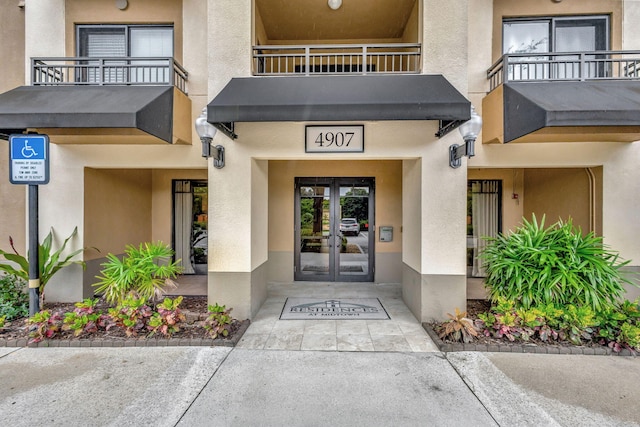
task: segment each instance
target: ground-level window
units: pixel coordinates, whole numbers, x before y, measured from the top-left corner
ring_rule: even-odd
[[[484,237],[496,237],[502,230],[501,199],[502,199],[502,182],[498,180],[469,180],[467,191],[467,259],[468,275],[474,277],[484,277],[486,274],[482,264],[482,260],[478,258],[479,253],[485,248],[487,243]]]
[[[148,58],[172,58],[174,53],[173,32],[173,27],[164,25],[77,25],[77,52],[79,57],[100,58],[116,58],[125,57]],[[130,61],[118,60],[109,60],[106,68],[88,68],[87,75],[83,77],[90,82],[98,81],[115,82],[146,82],[151,83],[170,82],[171,71],[159,61],[145,60]]]
[[[587,52],[610,50],[609,35],[609,16],[573,16],[571,17],[521,18],[503,20],[503,53],[529,53],[538,54],[542,53]],[[519,58],[522,62],[540,61],[540,64],[521,66],[511,66],[509,70],[509,80],[527,79],[574,78],[581,78],[579,64],[561,62],[566,60],[577,59],[576,55],[551,56],[535,55],[537,56]],[[590,76],[594,77],[605,72],[603,65],[594,63],[589,72]],[[590,55],[586,59],[593,59],[599,55]]]

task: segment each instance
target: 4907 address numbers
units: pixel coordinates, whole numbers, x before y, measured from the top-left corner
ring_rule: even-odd
[[[349,152],[364,152],[364,125],[332,126],[307,125],[305,139],[305,151],[309,153]]]

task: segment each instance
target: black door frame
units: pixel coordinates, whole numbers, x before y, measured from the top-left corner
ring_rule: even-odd
[[[294,188],[295,195],[294,200],[294,281],[347,282],[374,282],[375,273],[375,177],[296,177]],[[329,274],[315,274],[303,273],[301,262],[301,248],[302,244],[300,222],[301,224],[301,200],[300,187],[319,185],[330,186],[330,212],[328,244],[330,249],[329,256]],[[340,265],[340,248],[342,235],[339,231],[340,215],[340,187],[345,185],[368,186],[369,190],[368,201],[368,249],[367,256],[368,268],[366,274],[342,274],[336,266]]]

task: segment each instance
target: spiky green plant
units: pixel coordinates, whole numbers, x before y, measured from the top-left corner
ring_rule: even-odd
[[[127,245],[125,255],[122,259],[111,253],[107,255],[108,260],[102,264],[101,276],[96,277],[100,281],[94,285],[98,294],[103,294],[107,302],[120,304],[128,294],[132,292],[145,301],[154,299],[162,294],[165,287],[172,285],[171,279],[175,278],[182,270],[178,260],[172,262],[173,251],[166,245],[161,242],[155,243],[142,243],[138,247]]]
[[[533,214],[532,222],[523,219],[523,225],[510,234],[500,234],[494,238],[488,238],[489,244],[480,255],[486,266],[487,274],[486,283],[492,302],[502,298],[514,301],[520,307],[544,306],[548,304],[561,305],[573,304],[577,306],[588,305],[597,311],[614,305],[625,292],[624,283],[633,284],[622,273],[621,268],[630,261],[622,262],[616,253],[603,244],[602,237],[596,236],[593,232],[583,235],[580,229],[573,226],[571,219],[566,222],[561,220],[549,227],[544,228],[544,215],[539,224]]]

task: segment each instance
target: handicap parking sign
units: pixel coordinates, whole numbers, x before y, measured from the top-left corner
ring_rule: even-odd
[[[47,184],[49,181],[49,139],[48,135],[34,134],[25,135],[21,134],[10,135],[9,141],[10,157],[9,173],[10,171],[10,182],[13,184]]]

